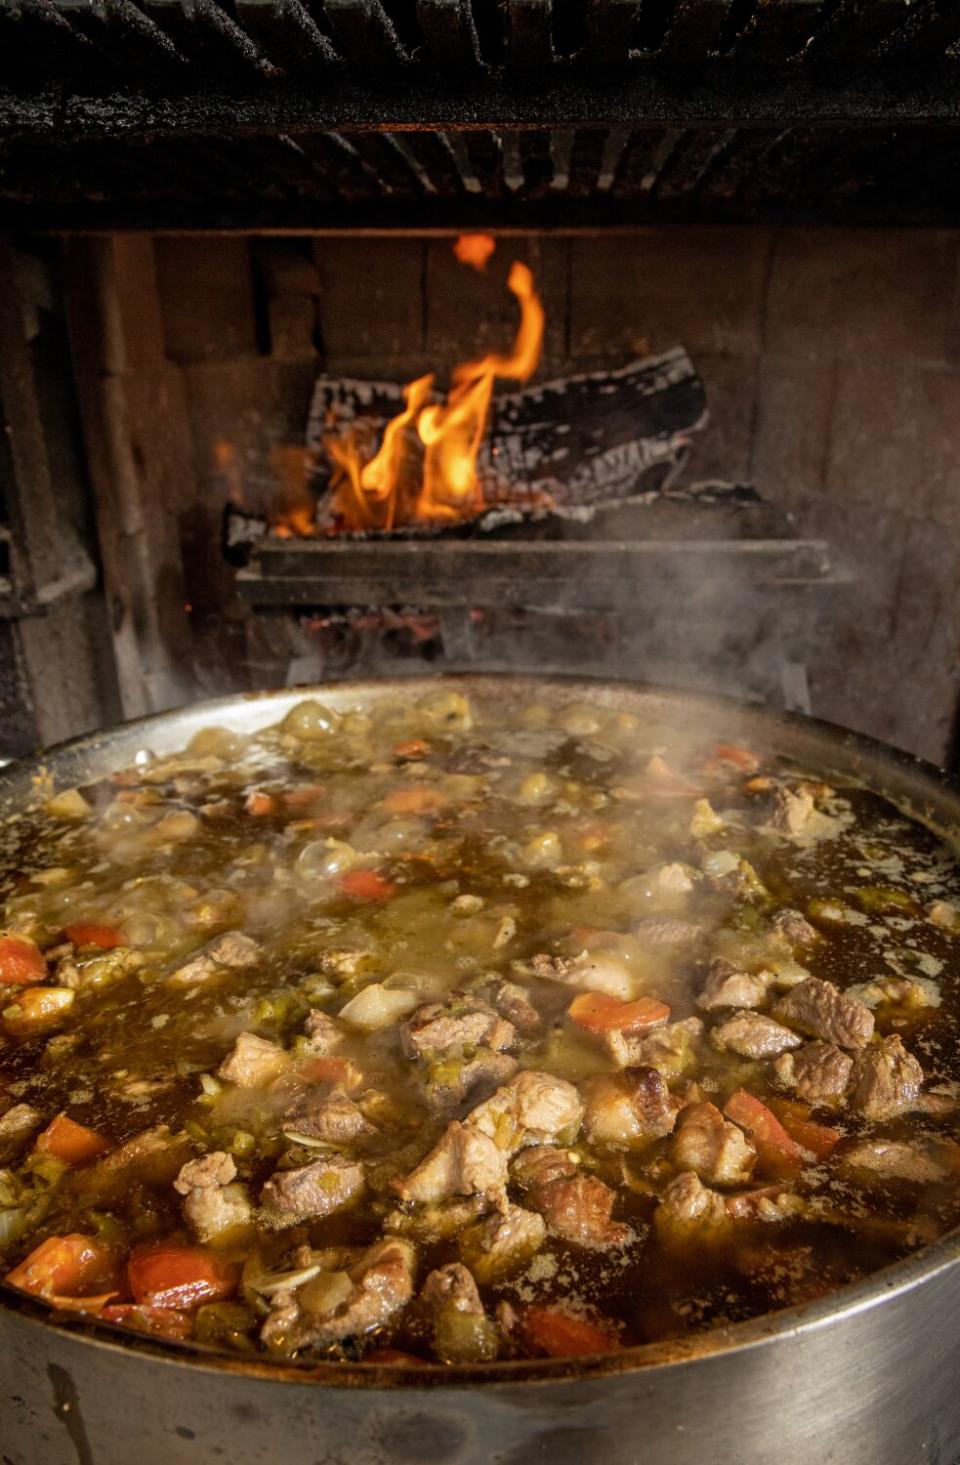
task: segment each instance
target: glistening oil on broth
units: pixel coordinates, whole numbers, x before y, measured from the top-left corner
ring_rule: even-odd
[[[764,749],[650,727],[633,715],[590,705],[514,707],[440,688],[420,700],[338,715],[309,700],[252,739],[209,728],[184,751],[58,798],[7,826],[0,1001],[0,1236],[7,1282],[50,1303],[163,1337],[283,1357],[453,1362],[588,1353],[687,1334],[823,1295],[933,1240],[960,1217],[956,1031],[960,882],[951,851],[876,795],[764,757]]]

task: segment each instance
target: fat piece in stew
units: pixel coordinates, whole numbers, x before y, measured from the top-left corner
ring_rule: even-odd
[[[441,685],[425,697],[338,714],[305,699],[279,725],[249,737],[210,727],[177,756],[149,757],[91,786],[61,791],[0,827],[0,1254],[7,1293],[189,1346],[297,1361],[458,1364],[603,1352],[698,1332],[820,1297],[932,1241],[960,1220],[960,1061],[957,1041],[960,879],[952,850],[870,790],[821,778],[739,742],[666,730],[608,706],[473,701]]]

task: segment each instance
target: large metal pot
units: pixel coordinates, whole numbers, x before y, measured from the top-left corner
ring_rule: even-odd
[[[330,1364],[313,1369],[192,1354],[79,1320],[51,1322],[42,1306],[0,1289],[0,1459],[7,1465],[267,1465],[409,1465],[523,1465],[540,1459],[552,1465],[677,1465],[912,1465],[955,1465],[960,1458],[960,1264],[960,1234],[952,1233],[918,1254],[815,1303],[676,1343],[644,1346],[601,1359],[502,1364],[470,1369],[403,1369]],[[960,822],[960,790],[933,767],[829,725],[710,697],[610,683],[487,677],[446,679],[449,684],[499,699],[591,700],[682,726],[716,725],[828,775],[851,775],[873,787],[956,843]],[[0,774],[0,809],[20,808],[51,786],[66,787],[129,763],[142,747],[161,753],[176,750],[200,727],[216,724],[247,732],[277,720],[306,692],[300,690],[225,699],[149,719],[67,744]],[[420,694],[422,683],[403,681],[323,687],[323,701],[340,708]]]

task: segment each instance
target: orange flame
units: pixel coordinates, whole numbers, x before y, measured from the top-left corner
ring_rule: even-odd
[[[491,235],[472,233],[459,235],[453,246],[453,251],[458,262],[472,267],[481,273],[485,272],[488,261],[496,249],[496,242]]]
[[[513,346],[508,354],[493,353],[455,367],[451,389],[444,403],[428,403],[434,379],[432,374],[419,378],[405,387],[405,409],[387,425],[379,451],[364,462],[359,430],[325,439],[325,446],[334,464],[334,512],[344,529],[390,529],[414,521],[429,522],[459,520],[480,512],[485,505],[477,470],[477,459],[487,424],[495,378],[527,381],[539,363],[546,317],[528,266],[514,261],[507,282],[520,305],[521,318]],[[418,439],[423,448],[419,482],[410,485],[412,459]],[[458,246],[466,239],[488,236],[461,236]]]
[[[429,396],[434,379],[431,374],[412,381],[404,390],[406,408],[387,425],[380,450],[366,464],[362,463],[356,434],[351,433],[343,438],[331,437],[325,444],[330,455],[341,471],[336,481],[338,510],[349,528],[375,527],[389,530],[394,527],[397,513],[397,491],[406,448],[405,433],[415,422]]]
[[[280,505],[280,511],[276,516],[272,531],[281,538],[304,537],[316,534],[316,502],[307,485],[307,470],[305,449],[300,444],[278,444],[271,450],[269,461]]]

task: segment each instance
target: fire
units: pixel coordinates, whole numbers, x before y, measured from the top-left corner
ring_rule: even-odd
[[[493,353],[458,365],[452,373],[452,386],[444,402],[432,401],[433,373],[414,380],[404,389],[405,407],[387,426],[378,450],[365,454],[361,430],[327,438],[324,444],[334,464],[334,512],[346,530],[374,529],[389,530],[412,522],[439,523],[467,519],[484,509],[484,499],[476,462],[485,435],[495,379],[526,381],[539,364],[545,321],[544,311],[529,268],[514,261],[506,283],[520,306],[520,321],[512,349],[506,354]],[[461,236],[454,247],[458,259],[483,270],[495,244],[488,235]]]
[[[274,502],[279,504],[279,512],[275,512],[272,532],[280,538],[304,537],[316,534],[315,501],[307,485],[306,453],[301,445],[277,444],[270,453],[269,464],[276,486]]]
[[[485,272],[487,264],[496,247],[495,239],[489,235],[472,233],[460,235],[455,242],[453,248],[454,255],[460,263],[471,266],[481,273]]]

